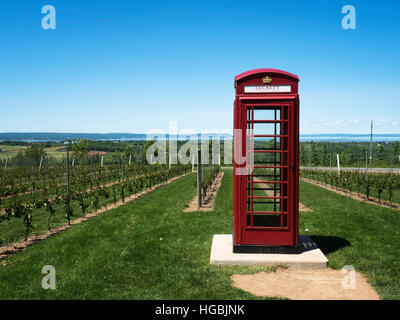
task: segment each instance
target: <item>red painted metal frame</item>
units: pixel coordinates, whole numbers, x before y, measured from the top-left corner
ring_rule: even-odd
[[[241,129],[247,132],[247,124],[251,123],[253,128],[255,123],[287,123],[288,131],[285,135],[281,124],[279,134],[253,134],[253,138],[279,138],[281,150],[269,151],[255,151],[255,153],[280,153],[280,166],[258,165],[253,164],[252,168],[280,168],[281,181],[254,181],[253,175],[249,183],[246,176],[236,174],[237,170],[247,165],[234,162],[234,245],[294,246],[298,245],[298,207],[299,147],[299,114],[298,77],[290,73],[275,69],[256,69],[241,74],[235,77],[236,98],[234,105],[234,129]],[[253,211],[253,200],[251,200],[251,211],[250,226],[247,225],[247,198],[258,199],[272,199],[280,201],[281,227],[260,227],[253,224],[253,213],[268,214],[275,214],[280,213],[275,211]],[[244,93],[244,86],[249,85],[264,86],[263,79],[266,75],[272,78],[272,85],[291,85],[291,93]],[[279,196],[272,197],[268,196],[254,196],[253,187],[255,183],[281,184]],[[280,108],[281,115],[279,120],[261,119],[254,120],[254,108],[269,108]],[[246,141],[246,135],[243,133],[240,154],[245,157],[247,150]],[[282,203],[283,199],[287,199],[286,227],[283,227],[283,212]],[[287,196],[282,196],[282,186],[285,182],[287,186]],[[283,174],[282,170],[287,170],[287,182],[282,181]],[[247,111],[250,106],[252,114],[251,121],[247,118]],[[282,154],[287,154],[287,165],[283,165]],[[287,119],[282,118],[284,107],[288,110]],[[247,183],[251,185],[251,196],[247,195]],[[286,137],[287,141],[287,149],[283,151],[283,141]],[[294,165],[294,171],[290,171],[290,164]]]
[[[298,82],[299,81],[299,77],[298,76],[283,70],[275,69],[252,69],[254,70],[247,71],[235,76],[235,82],[236,82],[245,78],[257,75],[261,75],[263,77],[266,75],[276,74],[281,76],[285,76],[294,80]]]

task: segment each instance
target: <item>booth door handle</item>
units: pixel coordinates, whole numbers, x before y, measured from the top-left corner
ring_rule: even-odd
[[[291,162],[289,167],[292,172],[296,171],[295,170],[295,167],[293,163],[292,164]]]

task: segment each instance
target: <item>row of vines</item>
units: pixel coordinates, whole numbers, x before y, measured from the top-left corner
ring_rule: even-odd
[[[392,202],[400,203],[400,175],[388,173],[370,173],[367,175],[364,173],[356,171],[348,171],[348,170],[340,172],[340,175],[337,171],[306,169],[302,169],[300,172],[300,177],[321,182],[332,187],[351,193],[356,191],[365,195],[367,200],[370,200],[370,197],[376,197],[380,203],[382,198],[392,204]]]
[[[201,178],[201,182],[200,189],[201,187],[202,200],[204,200],[204,198],[208,191],[211,187],[214,181],[220,172],[220,166],[218,165],[214,165],[209,167],[205,167],[204,173]],[[197,188],[197,179],[195,179],[194,182],[195,187]]]
[[[120,164],[94,167],[81,165],[70,168],[68,181],[63,167],[40,168],[33,178],[25,171],[25,175],[20,172],[10,170],[2,178],[0,184],[0,246],[6,245],[27,237],[33,232],[40,233],[66,223],[70,224],[72,218],[78,214],[83,217],[90,212],[94,212],[104,206],[107,210],[107,205],[120,201],[125,202],[125,198],[158,184],[163,183],[174,177],[187,173],[191,170],[191,165],[176,165],[169,168],[164,165],[156,164],[152,165],[134,164],[127,166]],[[24,183],[20,183],[23,179]]]
[[[6,171],[4,169],[0,176],[0,200],[18,195],[41,192],[45,189],[49,192],[61,189],[66,185],[66,170],[65,166],[53,166],[49,167],[44,167],[34,170],[29,170],[25,168],[11,168]],[[103,183],[114,181],[121,173],[121,165],[112,164],[105,166],[76,166],[70,168],[70,174],[72,185],[82,185],[91,186],[97,180]],[[133,176],[142,172],[148,172],[149,165],[137,164],[136,165],[124,166],[126,176]]]

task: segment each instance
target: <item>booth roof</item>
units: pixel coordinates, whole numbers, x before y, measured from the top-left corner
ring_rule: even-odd
[[[285,75],[298,81],[299,81],[299,77],[293,74],[282,70],[276,69],[269,69],[263,68],[265,69],[256,69],[247,71],[240,74],[235,77],[235,81],[238,81],[243,79],[249,76],[262,73],[272,73]]]

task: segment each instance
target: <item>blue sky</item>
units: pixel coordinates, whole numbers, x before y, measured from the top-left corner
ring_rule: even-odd
[[[182,1],[108,1],[76,0],[18,1],[3,0],[0,15],[0,132],[32,131],[53,132],[146,132],[151,129],[168,129],[170,119],[178,122],[178,129],[232,129],[233,79],[236,74],[255,68],[278,68],[297,74],[300,78],[301,118],[301,133],[368,133],[370,119],[375,120],[375,133],[400,133],[400,98],[399,63],[400,5],[397,1],[293,1],[286,0],[240,1]],[[57,29],[44,31],[41,27],[41,8],[48,3],[56,8]],[[342,7],[348,3],[356,8],[357,30],[345,30],[341,27]]]

